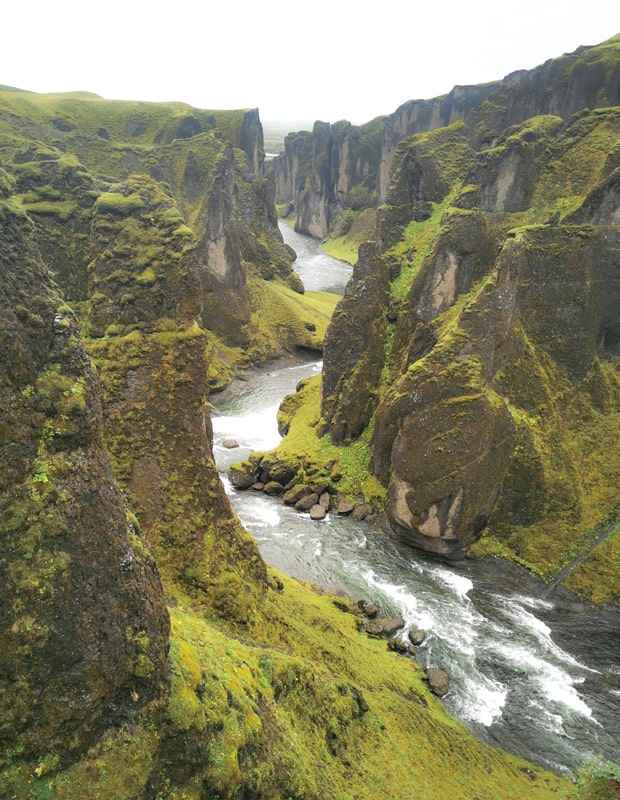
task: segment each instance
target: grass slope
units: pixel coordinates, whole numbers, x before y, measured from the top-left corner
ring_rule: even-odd
[[[356,630],[356,617],[339,608],[347,603],[272,572],[272,585],[255,626],[234,633],[214,623],[179,599],[170,609],[172,625],[171,653],[172,691],[168,705],[148,710],[141,725],[131,731],[117,730],[112,732],[77,765],[59,774],[43,755],[38,762],[4,774],[3,796],[15,800],[135,799],[147,797],[170,800],[198,800],[202,798],[301,798],[321,800],[375,800],[380,797],[398,800],[544,799],[568,796],[569,782],[476,741],[461,724],[450,718],[424,685],[422,671],[409,659],[388,651],[385,643]]]

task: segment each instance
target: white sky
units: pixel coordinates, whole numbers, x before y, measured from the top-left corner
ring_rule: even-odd
[[[501,3],[484,0],[356,0],[272,0],[264,6],[250,0],[167,0],[104,0],[94,3],[77,0],[16,0],[4,3],[1,16],[0,83],[38,92],[91,91],[110,99],[179,100],[203,108],[259,108],[262,120],[349,120],[360,123],[391,112],[408,99],[433,97],[447,92],[456,84],[474,84],[499,79],[516,69],[528,69],[583,45],[598,44],[620,32],[620,3],[616,0],[523,0]]]

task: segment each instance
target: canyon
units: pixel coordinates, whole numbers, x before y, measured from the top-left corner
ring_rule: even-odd
[[[358,126],[317,122],[312,132],[290,133],[273,165],[264,161],[262,125],[257,110],[206,111],[181,104],[108,101],[89,93],[43,95],[0,86],[0,533],[0,794],[9,798],[99,796],[129,798],[437,797],[560,797],[570,788],[568,780],[480,742],[452,718],[428,689],[423,668],[359,631],[350,602],[282,575],[266,563],[232,508],[213,460],[212,400],[227,387],[278,359],[323,358],[323,374],[302,381],[279,410],[282,443],[272,452],[253,454],[238,469],[264,475],[287,491],[302,484],[363,506],[383,533],[440,556],[508,558],[548,581],[586,550],[561,583],[577,598],[617,606],[619,374],[619,37],[487,85],[456,88],[443,98],[406,103],[392,115]],[[305,289],[278,227],[277,202],[302,231],[320,239],[334,233],[341,215],[372,214],[374,235],[363,242],[343,297]],[[602,768],[591,780],[615,790],[614,773]],[[611,533],[590,551],[603,527]]]

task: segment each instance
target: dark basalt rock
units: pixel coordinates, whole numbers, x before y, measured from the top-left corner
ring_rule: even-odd
[[[416,628],[411,628],[408,632],[408,637],[411,643],[416,646],[421,645],[425,641],[426,637],[426,631],[422,629]]]
[[[409,646],[402,638],[397,636],[393,638],[388,641],[388,649],[397,653],[404,654],[409,652]]]
[[[300,498],[294,505],[298,511],[310,511],[314,506],[318,505],[319,497],[318,493],[311,493]]]
[[[393,637],[395,633],[404,627],[404,619],[393,617],[376,617],[371,619],[367,619],[361,623],[362,629],[370,636],[381,638],[389,638]]]
[[[288,505],[294,505],[298,502],[312,493],[307,484],[296,484],[283,494],[283,502]]]
[[[448,693],[449,689],[449,678],[446,672],[438,668],[430,668],[426,670],[426,679],[432,692],[437,696],[442,697]]]
[[[227,475],[230,482],[235,488],[242,489],[249,488],[255,484],[257,476],[255,466],[246,461],[240,464],[232,464],[227,471]]]
[[[378,609],[377,605],[373,602],[368,600],[359,600],[357,605],[363,615],[370,619],[376,617],[378,613]]]
[[[599,359],[614,359],[620,339],[617,309],[620,296],[617,270],[618,230],[617,156],[614,146],[619,114],[612,109],[582,114],[565,129],[557,116],[540,116],[505,131],[493,149],[483,150],[471,160],[458,135],[451,141],[452,157],[442,159],[439,133],[402,143],[395,165],[397,170],[378,224],[377,245],[360,249],[360,259],[326,336],[320,433],[329,433],[335,443],[345,443],[359,435],[374,414],[370,470],[387,488],[390,527],[404,543],[447,556],[475,542],[492,517],[496,526],[537,523],[546,515],[572,513],[575,523],[579,515],[579,480],[572,462],[566,458],[561,425],[544,445],[521,416],[553,420],[559,409],[550,396],[585,391],[583,403],[609,409],[617,407],[617,392],[601,379]],[[460,189],[453,206],[445,210],[436,237],[390,323],[395,251],[382,252],[400,240],[403,225],[428,192],[431,198],[448,174]],[[571,202],[583,204],[567,218],[540,211],[548,222],[510,229],[514,214],[538,214],[529,207],[534,195],[554,208],[558,166],[579,171],[583,195]],[[585,149],[577,166],[578,143],[592,140],[596,131],[601,169],[593,167]],[[389,364],[384,364],[388,332],[392,337]],[[378,391],[381,374],[389,374],[389,385]],[[423,143],[437,161],[431,170]],[[594,219],[600,225],[574,223]],[[416,171],[416,159],[425,163]]]
[[[131,724],[140,708],[166,693],[169,622],[158,572],[128,512],[112,475],[103,441],[99,386],[83,346],[74,314],[62,303],[31,238],[32,227],[15,198],[0,197],[0,235],[4,244],[0,254],[0,343],[3,355],[0,361],[0,455],[3,465],[0,495],[2,540],[0,551],[0,683],[0,758],[8,748],[28,754],[56,751],[62,762],[71,759],[95,742],[108,725]]]
[[[310,518],[317,521],[324,519],[327,513],[325,507],[319,504],[315,504],[310,509]]]

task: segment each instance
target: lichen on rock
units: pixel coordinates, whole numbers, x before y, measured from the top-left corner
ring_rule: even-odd
[[[0,604],[0,759],[10,753],[54,753],[61,761],[72,759],[91,746],[108,726],[133,722],[139,710],[152,699],[166,697],[168,677],[168,617],[158,570],[128,519],[125,504],[114,479],[104,444],[98,383],[79,335],[77,321],[71,309],[62,303],[34,243],[32,224],[10,195],[0,199],[0,227],[4,245],[0,259],[0,310],[3,359],[0,364],[0,446],[4,466],[0,486],[1,528],[0,575],[4,589]],[[14,269],[20,263],[18,281]]]

